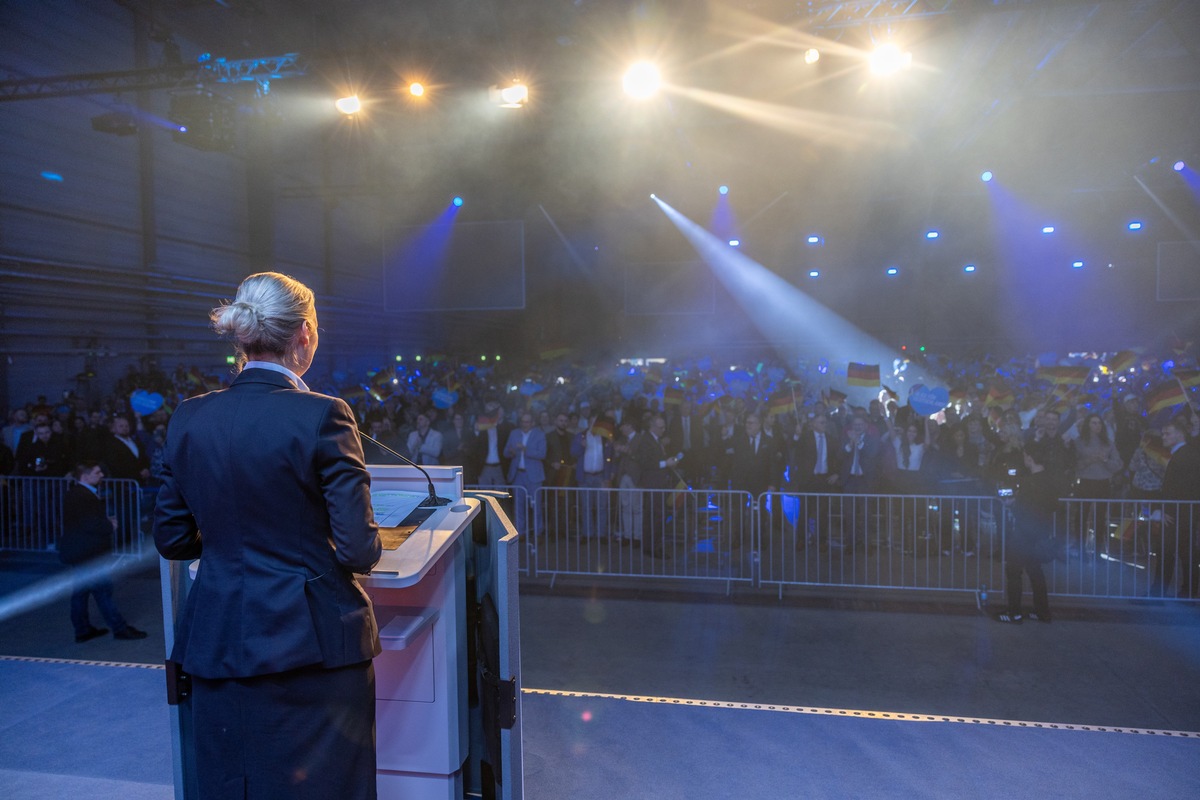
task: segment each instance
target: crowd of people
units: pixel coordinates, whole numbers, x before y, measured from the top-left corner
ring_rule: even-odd
[[[396,452],[421,464],[461,464],[468,486],[520,486],[529,497],[541,486],[623,489],[619,512],[591,502],[579,517],[583,535],[611,534],[639,543],[664,513],[638,499],[638,490],[678,488],[837,495],[988,496],[1006,478],[1028,474],[1027,455],[1047,472],[1042,482],[1059,498],[1200,500],[1200,481],[1175,489],[1163,486],[1177,431],[1188,442],[1200,435],[1200,418],[1191,398],[1199,384],[1190,355],[1169,351],[1160,353],[956,359],[927,355],[885,366],[877,387],[851,388],[843,372],[823,360],[788,364],[770,357],[735,364],[706,357],[650,362],[584,363],[561,352],[520,363],[475,362],[439,356],[380,366],[357,375],[333,373],[313,381],[313,390],[346,399],[358,419],[367,463],[397,463]],[[81,463],[102,464],[108,476],[135,480],[154,491],[171,409],[183,400],[229,383],[194,368],[179,367],[170,374],[152,369],[131,370],[108,401],[89,405],[69,394],[56,404],[41,398],[9,412],[0,469],[10,474],[62,476]],[[934,414],[917,412],[900,394],[917,379],[947,387],[947,406]],[[1106,504],[1095,503],[1082,523],[1090,547],[1102,552],[1109,544]],[[517,527],[539,535],[547,529],[536,509],[517,504]],[[970,542],[952,542],[945,521],[938,526],[938,548],[970,547]],[[816,503],[817,528],[822,529],[827,515]],[[151,411],[145,397],[162,399]],[[953,500],[940,513],[953,513]]]

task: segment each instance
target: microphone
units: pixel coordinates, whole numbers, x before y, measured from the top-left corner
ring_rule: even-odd
[[[452,502],[450,499],[437,496],[433,482],[428,472],[419,464],[407,457],[383,444],[366,433],[359,431],[360,437],[372,442],[385,451],[399,458],[406,464],[416,468],[427,479],[429,496],[417,507],[422,508],[435,508],[448,505]]]

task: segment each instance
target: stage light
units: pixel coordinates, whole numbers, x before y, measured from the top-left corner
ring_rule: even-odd
[[[994,177],[992,171],[984,171],[981,175],[981,180],[986,183],[992,181]]]
[[[940,235],[939,231],[935,230],[930,230],[925,234],[925,238],[929,240],[933,240],[938,239]]]
[[[461,207],[463,204],[463,198],[460,196],[455,196],[452,200],[452,204],[456,207]]]
[[[335,101],[335,106],[338,111],[345,115],[349,116],[359,112],[362,107],[361,102],[357,95],[351,95],[340,98]]]
[[[1055,226],[1044,226],[1041,230],[1042,233],[1047,235],[1055,233]]]
[[[823,243],[823,238],[818,235],[809,235],[806,240],[807,244],[812,245],[819,245]]]
[[[1138,231],[1142,229],[1143,223],[1139,221],[1133,221],[1128,224],[1128,229],[1131,231]]]
[[[1184,161],[1180,160],[1173,165],[1173,169],[1178,172],[1182,171],[1186,168],[1186,164]]]
[[[489,96],[492,102],[503,108],[521,108],[528,102],[529,96],[528,86],[515,79],[511,84],[503,87],[493,86],[489,88]]]
[[[661,76],[658,69],[653,64],[644,61],[633,64],[626,72],[622,80],[623,89],[627,94],[636,99],[646,99],[656,94],[661,84]]]
[[[910,52],[902,51],[895,43],[887,42],[876,47],[869,60],[871,72],[880,75],[890,75],[900,70],[911,67],[912,56]]]
[[[727,195],[729,191],[729,187],[726,185],[721,185],[718,189],[719,194],[723,195]]]
[[[973,264],[968,264],[963,267],[963,271],[966,273],[974,273],[976,270],[976,266]]]
[[[40,172],[40,177],[48,181],[53,182],[63,183],[64,179],[62,175],[58,173],[47,171]]]
[[[728,243],[732,247],[738,247],[741,243],[739,239],[730,239]]]
[[[820,58],[820,52],[815,48],[810,48],[804,51],[804,60],[806,64],[811,65],[817,63]]]
[[[412,82],[409,86],[409,93],[415,97],[420,97],[424,95],[425,91],[425,87],[419,82]]]
[[[656,200],[657,200],[655,193],[650,193],[650,198]]]
[[[1072,262],[1072,267],[1075,269],[1080,269],[1084,267],[1084,262],[1080,260]]]
[[[395,361],[398,362],[402,362],[403,360],[403,356],[401,355],[396,355],[395,357]]]
[[[814,269],[808,272],[808,277],[814,279],[820,277],[820,273],[818,270]]]
[[[888,267],[885,273],[889,276],[896,276],[899,272],[898,267]]]

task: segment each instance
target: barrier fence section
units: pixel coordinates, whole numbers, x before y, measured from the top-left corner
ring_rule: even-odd
[[[58,540],[62,533],[64,500],[73,480],[68,478],[0,477],[0,550],[19,552],[44,552],[56,550]],[[143,545],[141,488],[136,480],[106,479],[99,490],[105,501],[107,515],[118,520],[112,539],[113,553],[122,556],[141,556]]]
[[[543,487],[530,494],[518,486],[492,486],[511,493],[505,507],[524,538],[520,573],[555,580],[558,575],[722,581],[760,587],[819,586],[988,592],[995,598],[1003,597],[1005,544],[1012,519],[997,496],[941,496],[768,493],[756,497],[737,491]],[[1061,596],[1120,598],[1190,598],[1200,586],[1200,503],[1069,498],[1061,501],[1052,528],[1055,557],[1044,564],[1050,593]]]

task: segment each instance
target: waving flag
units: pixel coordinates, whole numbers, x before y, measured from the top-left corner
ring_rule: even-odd
[[[847,375],[847,381],[850,386],[873,387],[880,385],[880,369],[879,365],[869,365],[850,362],[848,366]]]

